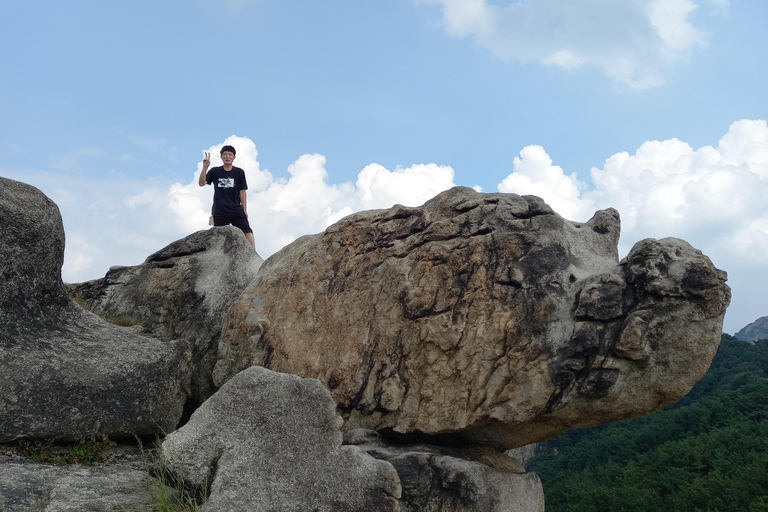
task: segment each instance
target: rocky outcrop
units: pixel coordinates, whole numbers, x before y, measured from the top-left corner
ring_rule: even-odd
[[[161,250],[138,267],[114,267],[104,279],[73,286],[71,291],[102,316],[131,316],[143,322],[145,335],[109,324],[68,298],[60,274],[65,240],[57,207],[35,188],[0,177],[0,442],[28,439],[81,440],[99,433],[114,437],[172,432],[178,422],[194,376],[196,398],[206,400],[184,427],[165,438],[162,457],[169,468],[209,496],[203,510],[434,511],[543,511],[543,498],[538,478],[498,451],[542,440],[565,430],[638,416],[676,401],[704,374],[718,346],[724,312],[731,296],[723,273],[688,243],[677,239],[643,240],[619,263],[617,255],[619,220],[615,210],[598,211],[588,223],[567,222],[536,197],[480,193],[457,187],[416,208],[397,207],[349,216],[320,234],[304,237],[268,260],[225,317],[211,385],[212,347],[224,310],[256,269],[258,258],[233,227],[196,233]],[[141,507],[143,471],[137,467],[61,468],[0,458],[0,507],[12,510],[45,506],[47,510],[105,510]]]
[[[318,381],[272,372],[263,368],[255,367],[240,373],[226,384],[197,410],[186,425],[166,438],[162,446],[165,463],[189,485],[206,488],[210,493],[203,510],[296,511],[314,510],[319,512],[397,511],[401,491],[397,474],[390,464],[374,459],[357,447],[342,446],[341,422],[329,393]]]
[[[736,333],[734,337],[743,341],[753,342],[759,340],[768,339],[768,316],[760,318],[746,326]]]
[[[35,187],[0,177],[0,369],[0,442],[29,438],[76,440],[100,434],[116,437],[169,432],[178,424],[189,389],[191,349],[186,341],[166,343],[108,323],[78,306],[66,295],[60,274],[64,249],[64,232],[58,208]]]
[[[345,419],[345,429],[364,428],[397,434],[437,436],[441,440],[490,445],[501,450],[541,441],[567,430],[635,417],[669,405],[685,395],[706,371],[718,347],[724,313],[731,297],[724,272],[717,270],[708,258],[681,239],[641,240],[624,260],[618,261],[619,216],[615,210],[598,211],[586,224],[564,220],[538,197],[482,193],[454,187],[417,208],[399,207],[350,215],[319,234],[301,238],[264,262],[257,278],[231,307],[224,326],[213,380],[218,386],[251,364],[319,380],[330,390]]]
[[[441,446],[421,444],[400,444],[383,438],[374,431],[356,429],[345,434],[345,443],[359,447],[375,458],[391,463],[398,473],[402,485],[401,512],[544,512],[544,494],[538,475],[525,472],[521,464],[514,459],[488,448],[474,447]]]
[[[227,226],[197,232],[173,243],[149,256],[143,264],[131,267],[112,267],[104,278],[68,286],[69,295],[77,298],[88,310],[107,318],[129,317],[140,323],[145,331],[164,340],[186,339],[193,344],[192,375],[192,394],[200,403],[216,391],[211,376],[216,359],[219,337],[225,315],[230,306],[254,278],[262,261],[238,228]]]

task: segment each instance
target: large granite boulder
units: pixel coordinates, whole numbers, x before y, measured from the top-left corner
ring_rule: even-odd
[[[64,234],[60,214],[55,204],[34,187],[0,177],[0,443],[27,438],[39,438],[76,441],[99,433],[117,437],[168,432],[177,426],[189,391],[191,350],[187,341],[167,343],[106,322],[78,306],[66,295],[60,274],[64,250]]]
[[[382,438],[377,432],[361,429],[355,429],[345,434],[345,444],[357,446],[376,458],[391,463],[398,473],[402,488],[400,503],[400,512],[544,512],[544,493],[539,477],[533,473],[526,473],[522,465],[513,458],[487,448],[472,446],[445,446],[422,444],[401,444]]]
[[[704,375],[718,347],[724,314],[730,299],[725,273],[716,269],[708,258],[680,239],[640,241],[623,261],[618,262],[619,214],[613,209],[599,211],[586,223],[568,221],[551,210],[539,197],[508,194],[481,194],[466,188],[453,188],[417,208],[402,207],[357,213],[341,220],[322,233],[301,238],[266,260],[257,278],[231,307],[224,326],[213,380],[218,386],[251,364],[322,381],[331,392],[345,420],[345,429],[364,428],[396,434],[442,436],[441,442],[453,440],[489,445],[502,450],[542,441],[566,430],[636,417],[676,402]]]
[[[356,447],[342,445],[341,421],[329,393],[317,380],[276,373],[259,367],[253,367],[241,373],[228,382],[196,411],[186,425],[169,435],[162,444],[162,452],[167,467],[181,477],[187,485],[205,489],[210,493],[202,510],[238,510],[280,512],[284,511],[351,512],[399,511],[398,500],[401,492],[398,475],[390,464],[375,459]]]
[[[262,262],[261,257],[256,253],[238,228],[227,226],[199,231],[175,242],[149,256],[141,265],[129,267],[117,266],[110,268],[104,278],[68,286],[68,292],[92,312],[107,318],[129,317],[140,323],[145,331],[164,340],[186,339],[193,344],[192,374],[192,394],[200,403],[216,391],[211,376],[216,359],[219,338],[226,311],[254,278]]]

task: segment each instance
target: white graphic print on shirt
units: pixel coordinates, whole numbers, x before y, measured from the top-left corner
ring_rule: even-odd
[[[221,188],[234,188],[235,184],[234,182],[234,178],[219,178],[218,183],[218,187]]]

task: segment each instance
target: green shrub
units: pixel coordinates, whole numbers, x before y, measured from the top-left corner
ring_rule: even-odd
[[[620,511],[719,512],[768,512],[768,421],[768,342],[747,343],[723,334],[720,348],[709,371],[687,396],[672,406],[637,419],[581,430],[574,430],[540,445],[530,467],[542,480],[548,512],[616,512]]]
[[[37,462],[45,462],[59,465],[72,464],[90,465],[96,462],[101,462],[105,453],[115,445],[106,436],[96,435],[87,440],[82,440],[74,444],[55,445],[53,440],[39,441],[22,441],[18,443],[21,454]]]
[[[126,327],[130,327],[135,325],[139,325],[142,323],[134,317],[127,315],[121,315],[114,317],[101,317],[106,321],[115,325]]]

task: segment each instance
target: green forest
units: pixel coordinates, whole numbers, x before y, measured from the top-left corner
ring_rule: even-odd
[[[751,344],[725,334],[708,374],[682,400],[667,408],[637,419],[581,430],[574,430],[539,445],[529,468],[540,476],[544,487],[547,512],[617,512],[621,511],[740,512],[768,512],[768,360],[768,341],[764,340]]]

